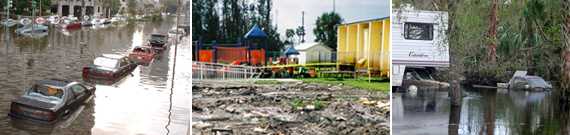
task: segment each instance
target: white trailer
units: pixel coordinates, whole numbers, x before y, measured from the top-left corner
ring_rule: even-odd
[[[391,32],[392,38],[392,86],[401,86],[405,76],[410,69],[419,69],[432,70],[444,67],[449,67],[449,48],[445,33],[447,26],[448,12],[434,11],[411,10],[405,9],[397,9],[393,11],[392,27]],[[432,73],[428,71],[427,73]]]

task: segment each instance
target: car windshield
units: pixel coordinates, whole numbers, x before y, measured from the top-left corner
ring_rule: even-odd
[[[61,101],[63,97],[64,93],[63,90],[57,87],[52,86],[48,85],[35,84],[30,90],[28,93],[28,95],[36,97],[38,97],[54,101]]]
[[[103,57],[99,57],[94,60],[94,65],[96,65],[102,67],[109,68],[113,68],[117,67],[118,63],[118,60],[116,59],[107,58]]]
[[[162,40],[166,37],[164,35],[151,35],[151,40]]]

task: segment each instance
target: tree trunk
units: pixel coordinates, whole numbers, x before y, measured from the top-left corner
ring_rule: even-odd
[[[496,57],[497,37],[497,33],[498,15],[497,17],[498,9],[498,0],[492,0],[492,3],[490,11],[489,20],[489,27],[487,35],[488,37],[489,42],[487,48],[487,49],[488,55],[487,53],[488,60],[491,64],[495,64],[496,62]]]
[[[449,0],[448,2],[447,0],[448,15],[449,13],[448,22],[448,29],[446,34],[448,37],[448,41],[450,57],[450,67],[449,78],[450,82],[449,95],[451,99],[450,101],[452,106],[460,106],[461,104],[461,90],[459,82],[459,78],[461,78],[459,74],[460,72],[461,74],[460,62],[457,61],[456,54],[455,52],[456,48],[454,45],[457,45],[457,37],[455,33],[455,32],[457,28],[454,21],[456,16],[457,3],[459,3],[459,0]]]
[[[563,99],[568,100],[567,93],[567,92],[570,88],[570,0],[562,0],[563,10],[562,8],[563,17],[564,17],[562,32],[563,37],[564,49],[562,53],[562,61],[563,59],[561,82],[560,84],[562,92]]]

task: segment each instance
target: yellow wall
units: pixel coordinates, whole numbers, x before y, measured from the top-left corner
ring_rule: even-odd
[[[338,31],[337,60],[338,64],[354,64],[357,69],[360,70],[364,69],[373,72],[381,72],[382,75],[387,76],[389,75],[390,66],[390,47],[389,43],[390,35],[390,19],[384,19],[382,20],[377,20],[348,24],[339,25]],[[369,40],[369,44],[367,47],[364,43],[367,36]],[[368,34],[364,34],[366,30],[368,30]],[[366,51],[368,51],[368,55],[365,55]]]

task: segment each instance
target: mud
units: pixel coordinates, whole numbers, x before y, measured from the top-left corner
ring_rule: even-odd
[[[277,84],[269,84],[263,85],[240,82],[202,82],[193,84],[192,123],[192,134],[389,134],[389,122],[390,110],[388,93],[357,89],[339,85],[310,84],[299,82],[284,82]]]

